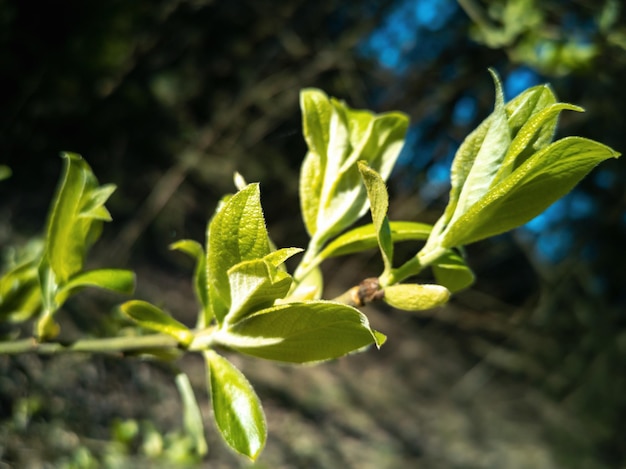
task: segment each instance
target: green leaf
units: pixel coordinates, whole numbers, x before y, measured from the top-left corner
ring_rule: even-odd
[[[322,246],[328,239],[346,229],[365,213],[368,207],[367,195],[357,168],[357,160],[364,160],[386,180],[399,154],[408,125],[408,117],[400,113],[389,113],[378,115],[365,111],[351,109],[343,103],[329,98],[321,90],[302,90],[301,101],[303,120],[303,130],[308,147],[308,151],[302,166],[300,182],[300,201],[305,225],[317,248]]]
[[[377,246],[377,235],[376,230],[373,224],[368,224],[353,229],[336,238],[326,246],[319,255],[320,261],[327,258],[351,254],[374,248]],[[427,239],[432,229],[431,225],[416,222],[396,221],[391,221],[389,224],[393,242],[407,241],[414,240],[419,241]]]
[[[72,295],[77,291],[85,287],[95,287],[109,290],[123,294],[133,294],[135,286],[135,275],[132,271],[120,269],[99,269],[79,273],[72,277],[57,293],[55,299],[57,305],[61,305]]]
[[[432,269],[437,283],[447,288],[452,294],[468,287],[474,283],[475,277],[472,271],[466,263],[462,256],[454,251],[450,250],[434,262]]]
[[[577,106],[563,103],[557,103],[546,107],[533,115],[528,120],[519,131],[511,143],[504,159],[492,183],[492,187],[506,177],[525,161],[537,150],[545,147],[552,139],[557,122],[558,117],[561,111],[568,110],[583,112],[583,109]]]
[[[230,288],[228,274],[230,268],[243,261],[258,259],[272,252],[260,202],[259,184],[251,184],[226,200],[209,224],[208,230],[207,253],[207,274],[208,294],[212,310],[220,324],[228,312],[231,303]]]
[[[240,352],[266,359],[295,363],[313,362],[333,359],[373,344],[379,347],[384,341],[384,336],[372,330],[365,315],[355,308],[344,304],[326,301],[314,301],[311,302],[279,304],[253,314],[241,321],[217,332],[214,338],[216,342]]]
[[[10,177],[12,173],[10,168],[8,166],[4,165],[0,165],[0,181],[1,181]]]
[[[450,296],[448,289],[440,285],[416,284],[398,284],[386,287],[383,300],[391,306],[402,310],[411,311],[420,311],[430,309],[445,304],[448,300]]]
[[[282,264],[288,259],[294,255],[299,253],[304,250],[301,248],[282,248],[271,252],[271,253],[263,257],[263,259],[274,267],[278,267]]]
[[[228,445],[236,451],[254,460],[259,456],[266,442],[267,432],[266,421],[261,404],[254,390],[243,374],[227,360],[210,349],[204,353],[208,371],[208,380],[215,421],[222,436]]]
[[[292,283],[292,279],[290,275],[278,269],[264,258],[241,262],[229,269],[228,275],[231,291],[231,305],[228,313],[224,319],[224,323],[232,324],[244,318],[248,315],[258,310],[271,306],[274,301],[287,295]]]
[[[194,391],[187,374],[181,372],[176,375],[175,381],[182,401],[183,411],[183,427],[186,433],[191,439],[196,453],[200,456],[205,456],[208,452],[208,446],[205,438],[204,431],[203,421],[201,412],[195,397]]]
[[[464,245],[508,231],[527,222],[542,212],[550,205],[568,192],[588,173],[600,162],[612,157],[616,158],[621,155],[608,147],[597,142],[579,137],[567,137],[552,144],[535,153],[510,175],[492,189],[460,218],[445,230],[441,244],[444,248]]]
[[[46,237],[46,255],[49,261],[49,267],[53,270],[56,282],[61,285],[68,281],[73,275],[81,270],[87,250],[100,235],[102,221],[110,220],[110,216],[103,204],[116,187],[109,185],[100,187],[88,164],[79,155],[72,153],[63,153],[62,156],[65,160],[65,172],[60,186],[54,199],[48,222]]]
[[[168,246],[172,250],[177,250],[186,253],[196,261],[194,276],[194,291],[201,307],[201,310],[198,319],[197,328],[203,328],[208,327],[213,317],[211,306],[209,301],[207,280],[206,257],[201,244],[193,240],[181,240]]]
[[[42,297],[38,277],[38,267],[39,260],[36,256],[20,262],[7,272],[0,279],[0,322],[5,322],[16,323],[28,320],[40,311],[42,306]]]
[[[120,305],[120,310],[139,325],[144,328],[170,335],[176,339],[181,344],[186,347],[190,345],[193,339],[193,334],[186,326],[173,318],[169,314],[153,305],[144,301],[138,300],[131,300]]]
[[[505,108],[508,118],[508,123],[512,137],[516,137],[519,131],[528,121],[532,116],[546,108],[557,102],[557,99],[549,85],[541,84],[530,88],[524,91],[507,103]],[[546,126],[543,138],[539,139],[536,144],[536,149],[540,149],[542,144],[544,146],[550,143],[557,123],[555,121],[552,128]]]
[[[450,195],[450,205],[454,205],[454,212],[451,216],[450,224],[463,214],[479,199],[487,192],[506,154],[511,141],[511,135],[505,110],[503,93],[501,83],[496,73],[490,70],[496,86],[496,100],[494,112],[463,143],[455,156],[451,172],[452,187]]]
[[[364,162],[358,161],[358,167],[366,187],[369,200],[373,223],[376,230],[377,241],[383,258],[385,272],[389,272],[392,268],[393,258],[393,245],[391,229],[387,214],[389,202],[387,189],[384,181],[380,175],[375,171],[367,166]]]
[[[321,298],[323,289],[323,276],[320,268],[314,265],[310,270],[297,284],[295,283],[292,284],[292,290],[284,300],[284,302],[294,302],[314,300]]]

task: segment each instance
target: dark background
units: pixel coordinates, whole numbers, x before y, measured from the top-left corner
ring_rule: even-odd
[[[448,168],[458,144],[493,107],[493,84],[486,69],[493,66],[503,78],[508,99],[532,84],[550,82],[560,100],[584,106],[586,114],[563,114],[558,135],[582,135],[624,151],[622,110],[626,101],[626,31],[621,2],[503,0],[494,2],[438,0],[353,1],[187,0],[78,2],[0,1],[0,163],[10,166],[14,175],[0,184],[0,248],[22,244],[40,232],[61,169],[60,150],[83,154],[101,182],[119,186],[108,204],[114,219],[94,251],[93,264],[134,268],[139,274],[138,296],[165,305],[181,318],[190,318],[195,311],[188,282],[190,265],[166,246],[181,237],[203,240],[205,225],[220,196],[233,190],[232,173],[239,170],[248,181],[260,181],[264,209],[272,237],[279,246],[305,246],[306,239],[298,208],[296,175],[305,152],[297,96],[302,87],[318,87],[358,108],[405,111],[413,122],[397,169],[390,181],[392,218],[433,222],[446,204]],[[387,350],[304,370],[243,363],[267,408],[270,422],[267,467],[332,467],[328,461],[341,461],[342,466],[364,467],[349,441],[371,442],[372,431],[355,416],[364,408],[373,416],[370,424],[393,444],[370,445],[379,468],[418,463],[426,467],[621,467],[626,461],[624,444],[626,331],[623,254],[626,227],[623,160],[605,162],[567,198],[524,228],[468,248],[468,256],[479,282],[442,310],[410,318],[392,311],[372,311],[372,323],[390,336]],[[33,458],[77,465],[83,451],[102,463],[114,418],[154,419],[163,434],[179,423],[168,374],[159,368],[101,358],[82,362],[69,376],[55,378],[50,370],[69,370],[60,359],[0,357],[3,379],[0,383],[0,461],[26,467],[22,449],[38,441]],[[78,298],[66,313],[75,325],[100,335],[110,328],[107,306],[117,298]],[[359,281],[363,271],[376,274],[377,262],[366,256],[330,266],[338,290]],[[375,388],[348,392],[360,378],[353,368],[370,369],[376,383],[399,379],[404,393],[377,396]],[[303,432],[320,455],[307,459],[307,445],[287,431],[280,440],[286,409],[309,424]],[[318,376],[317,386],[350,396],[345,402],[332,393],[308,409],[316,384],[306,391],[292,379],[302,383]],[[40,403],[21,426],[15,423],[20,406],[35,396]],[[239,464],[215,442],[210,461]],[[414,410],[408,423],[384,417],[405,406]],[[60,428],[78,438],[73,445],[48,436]],[[424,411],[438,408],[445,418],[438,428]],[[506,433],[509,411],[521,419],[515,433]],[[518,460],[500,459],[499,448],[526,455]],[[136,443],[125,457],[143,459],[142,446]],[[489,410],[490,392],[499,395],[502,406]],[[483,397],[472,405],[466,385]],[[425,437],[421,432],[438,432],[439,439]],[[528,459],[527,454],[544,454],[547,459]]]

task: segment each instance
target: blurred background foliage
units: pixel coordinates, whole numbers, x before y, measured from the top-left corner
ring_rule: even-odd
[[[141,295],[165,293],[180,285],[190,266],[166,250],[170,242],[185,237],[203,240],[205,224],[221,194],[233,191],[232,173],[239,170],[248,181],[261,181],[264,210],[277,245],[304,245],[305,237],[297,202],[297,172],[305,152],[297,98],[300,88],[316,86],[358,108],[405,111],[413,122],[398,167],[391,179],[392,218],[435,221],[446,202],[450,162],[461,140],[492,110],[493,86],[486,69],[494,66],[503,77],[507,99],[537,83],[550,82],[561,100],[584,106],[586,115],[563,114],[559,134],[588,136],[624,152],[622,105],[626,103],[626,13],[620,0],[457,0],[316,0],[151,0],[90,2],[0,1],[0,103],[0,178],[12,174],[0,184],[0,245],[5,261],[42,229],[47,206],[61,170],[60,151],[77,151],[89,161],[100,181],[119,185],[109,204],[115,222],[107,227],[98,251],[111,264],[138,269]],[[622,261],[626,236],[625,163],[624,159],[604,163],[570,195],[522,229],[467,249],[479,279],[475,287],[457,297],[449,310],[410,320],[420,326],[434,323],[460,341],[472,357],[519,380],[519,385],[543,392],[581,424],[586,455],[578,467],[621,467],[626,461],[623,435],[626,430],[626,304]],[[26,401],[14,377],[39,376],[27,362],[0,357],[5,378],[0,385],[0,411],[6,436]],[[112,331],[105,314],[85,319],[76,307],[70,317],[96,335]],[[340,278],[348,287],[372,261],[364,258],[346,268],[355,278]],[[161,287],[141,289],[141,273],[160,279]],[[172,292],[174,304],[184,294]],[[51,385],[42,383],[38,397]]]

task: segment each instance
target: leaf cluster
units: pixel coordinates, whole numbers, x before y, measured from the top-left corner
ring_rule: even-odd
[[[302,218],[311,240],[305,250],[298,247],[276,248],[267,231],[259,183],[247,184],[239,174],[234,179],[239,191],[224,197],[207,225],[205,245],[195,240],[181,240],[169,246],[195,260],[193,284],[199,307],[195,327],[187,326],[156,305],[135,298],[122,304],[119,309],[142,329],[156,333],[144,350],[125,338],[115,338],[100,350],[130,350],[157,357],[181,351],[201,353],[206,365],[207,384],[217,428],[229,447],[253,460],[259,456],[267,439],[267,426],[261,403],[251,384],[227,357],[226,351],[282,362],[300,364],[330,360],[386,342],[385,336],[371,328],[367,317],[356,307],[379,299],[400,310],[417,311],[444,305],[452,294],[471,285],[475,277],[465,261],[463,246],[512,229],[528,221],[573,188],[597,163],[620,154],[599,143],[575,136],[552,142],[559,114],[562,110],[582,111],[576,106],[558,102],[548,85],[532,87],[505,104],[499,77],[492,71],[496,92],[494,111],[464,140],[453,161],[449,204],[434,226],[410,220],[389,220],[389,198],[386,183],[399,154],[408,125],[408,116],[398,112],[380,114],[354,109],[314,88],[300,92],[304,136],[308,150],[302,165],[300,183]],[[0,279],[0,320],[10,323],[34,319],[36,342],[51,341],[59,332],[54,317],[66,300],[83,287],[94,286],[128,294],[134,290],[134,273],[125,270],[111,269],[83,270],[87,252],[100,235],[103,222],[111,218],[104,204],[116,187],[99,184],[86,162],[78,154],[64,153],[65,170],[50,210],[43,243],[27,254]],[[335,300],[322,300],[324,286],[320,264],[329,258],[362,252],[378,248],[384,268],[378,277],[366,280]],[[177,381],[184,407],[183,423],[198,455],[208,452],[198,406],[186,376],[178,373]],[[399,265],[394,257],[395,243],[411,240],[423,243],[408,261]],[[410,279],[430,267],[435,282],[424,285]],[[283,264],[295,255],[302,256],[292,275]],[[354,226],[369,209],[372,223]],[[30,350],[28,344],[16,343],[4,350]],[[72,350],[99,350],[93,345]]]

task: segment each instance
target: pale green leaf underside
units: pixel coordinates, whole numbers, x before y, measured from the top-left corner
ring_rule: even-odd
[[[480,128],[480,139],[473,144],[468,146],[462,145],[455,157],[453,169],[456,173],[453,178],[455,185],[461,185],[458,194],[458,199],[454,199],[455,210],[450,222],[451,224],[487,192],[502,163],[511,142],[511,134],[505,109],[502,87],[498,77],[493,71],[492,73],[496,87],[496,102],[494,111]],[[457,172],[461,168],[461,175]]]
[[[194,291],[201,307],[201,311],[197,325],[198,328],[203,328],[208,326],[213,317],[211,306],[209,300],[207,284],[207,280],[206,257],[202,245],[194,240],[184,239],[171,244],[169,248],[173,250],[177,250],[185,253],[195,260],[194,283]]]
[[[139,325],[147,329],[167,334],[172,336],[184,346],[190,345],[193,339],[193,335],[189,329],[183,324],[173,318],[164,311],[149,303],[139,300],[131,300],[120,305],[120,310]]]
[[[338,303],[325,301],[280,304],[254,314],[216,334],[216,341],[237,351],[258,357],[277,361],[297,363],[313,362],[334,359],[372,344],[381,345],[385,338],[380,334],[376,334],[369,326],[366,316],[353,307]]]
[[[216,423],[221,435],[228,445],[236,451],[254,460],[259,456],[265,444],[267,435],[267,427],[265,417],[259,400],[254,390],[243,374],[227,360],[210,349],[204,355],[208,370],[208,380],[214,416]]]

